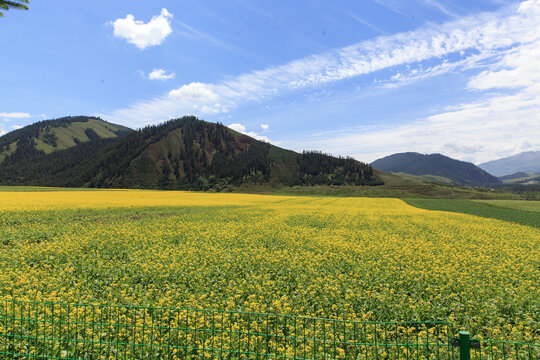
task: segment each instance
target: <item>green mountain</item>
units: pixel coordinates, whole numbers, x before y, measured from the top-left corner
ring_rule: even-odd
[[[83,142],[69,148],[42,155],[39,166],[54,169],[43,175],[34,173],[25,175],[26,170],[11,161],[12,172],[18,172],[18,177],[11,177],[0,162],[0,183],[7,185],[28,185],[121,188],[159,188],[163,189],[224,190],[244,184],[309,185],[362,185],[381,184],[374,177],[370,166],[350,158],[333,157],[319,152],[306,152],[301,154],[280,148],[239,133],[220,124],[209,123],[192,117],[183,117],[163,124],[129,132],[125,136],[113,139],[106,143],[102,140],[100,150],[88,149]],[[71,161],[80,156],[80,161]],[[66,158],[70,161],[60,161]]]
[[[107,122],[95,117],[78,116],[42,121],[14,131],[0,137],[0,183],[12,185],[44,185],[53,184],[52,180],[54,176],[75,166],[81,162],[93,156],[105,147],[132,131],[125,127]]]
[[[540,173],[540,151],[531,151],[527,152],[523,152],[516,155],[480,164],[477,166],[496,176],[502,176],[514,174],[520,172],[531,172]]]
[[[499,180],[506,184],[533,184],[540,183],[540,173],[534,172],[519,172],[512,174],[508,175],[499,177]]]
[[[16,161],[20,158],[25,158],[30,154],[48,154],[60,150],[64,150],[75,146],[81,143],[90,142],[102,139],[107,139],[116,138],[125,134],[131,130],[125,127],[107,122],[95,117],[75,116],[77,117],[66,117],[58,119],[41,121],[6,134],[0,137],[0,162],[9,157]]]
[[[395,154],[374,161],[371,165],[376,169],[388,172],[409,174],[425,181],[431,180],[437,182],[453,182],[451,183],[467,186],[486,186],[494,184],[499,184],[500,180],[471,163],[456,160],[440,154],[433,154],[427,155],[410,152]]]

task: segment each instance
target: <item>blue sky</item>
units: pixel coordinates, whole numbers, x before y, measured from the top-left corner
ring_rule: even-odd
[[[137,128],[189,114],[214,122],[219,122],[251,135],[294,150],[315,149],[368,161],[396,152],[415,151],[426,153],[438,152],[460,159],[478,163],[530,150],[540,150],[540,0],[518,1],[491,0],[469,1],[454,0],[276,1],[235,0],[227,1],[154,1],[124,0],[87,2],[57,0],[48,2],[30,1],[30,11],[9,10],[0,21],[0,132],[7,132],[36,121],[71,115],[95,115],[109,121]]]

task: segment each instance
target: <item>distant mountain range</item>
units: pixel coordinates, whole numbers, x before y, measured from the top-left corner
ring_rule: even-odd
[[[223,190],[246,183],[293,185],[377,185],[382,183],[374,175],[369,165],[350,158],[334,157],[318,152],[297,153],[262,142],[228,128],[222,125],[199,120],[194,117],[185,117],[135,131],[91,117],[71,117],[40,122],[12,132],[0,137],[0,184],[7,185],[69,186],[74,187],[135,188],[158,188],[162,189]]]
[[[376,160],[370,165],[349,158],[335,157],[319,152],[296,153],[252,138],[219,124],[206,122],[193,117],[185,117],[135,131],[125,127],[107,122],[95,117],[75,116],[39,122],[0,136],[0,185],[13,185],[122,188],[146,188],[200,190],[227,190],[243,184],[298,185],[381,185],[384,173],[373,171],[376,169],[418,182],[441,183],[464,186],[501,186],[503,180],[505,184],[534,184],[540,182],[539,152],[529,152],[483,164],[484,169],[495,168],[494,174],[507,173],[516,169],[525,169],[499,179],[471,163],[456,160],[440,154],[425,155],[411,152],[395,154]]]
[[[471,163],[457,160],[451,158],[440,154],[432,154],[426,155],[413,152],[405,152],[391,155],[374,161],[371,165],[376,169],[387,172],[407,174],[421,180],[427,181],[449,183],[466,186],[487,186],[501,183],[499,179],[483,170]]]
[[[540,173],[540,151],[531,151],[527,152],[523,152],[516,155],[484,163],[477,165],[482,169],[496,176],[502,177],[503,176],[512,175],[521,172],[527,172]]]

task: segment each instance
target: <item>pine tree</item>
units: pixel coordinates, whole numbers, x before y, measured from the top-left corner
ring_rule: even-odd
[[[3,10],[8,10],[11,8],[19,9],[24,10],[28,10],[28,6],[24,4],[29,4],[29,0],[14,0],[10,1],[6,0],[0,0],[0,17],[3,17],[4,15],[2,11]]]

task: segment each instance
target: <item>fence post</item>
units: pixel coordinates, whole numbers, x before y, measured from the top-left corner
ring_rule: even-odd
[[[459,334],[459,340],[460,356],[460,360],[470,360],[471,356],[471,345],[470,336],[469,332],[465,331],[460,331]]]

